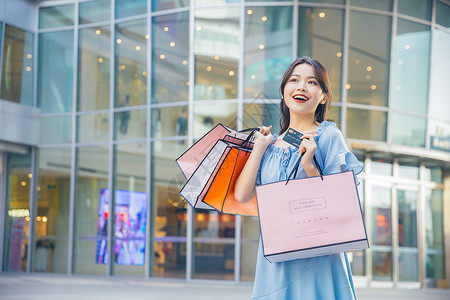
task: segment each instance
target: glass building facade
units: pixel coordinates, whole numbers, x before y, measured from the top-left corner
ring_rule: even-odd
[[[447,287],[450,270],[449,218],[450,214],[450,42],[450,3],[446,0],[322,0],[318,1],[188,0],[116,0],[28,1],[0,0],[0,221],[0,267],[3,272],[41,272],[105,276],[126,275],[150,278],[208,279],[240,282],[253,281],[259,235],[259,219],[191,209],[178,193],[186,181],[174,160],[218,122],[238,130],[268,124],[279,130],[279,81],[290,62],[297,57],[307,55],[318,59],[329,70],[333,91],[332,105],[328,117],[337,123],[351,148],[366,169],[360,176],[359,191],[371,249],[349,253],[356,286],[394,286]],[[22,131],[10,128],[25,126],[30,119],[37,121]],[[29,14],[29,22],[17,17],[16,11]]]

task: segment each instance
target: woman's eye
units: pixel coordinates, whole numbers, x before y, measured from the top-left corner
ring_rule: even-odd
[[[290,82],[296,82],[299,81],[295,78],[291,78]]]
[[[313,81],[309,81],[308,83],[310,84],[317,85],[317,82]]]

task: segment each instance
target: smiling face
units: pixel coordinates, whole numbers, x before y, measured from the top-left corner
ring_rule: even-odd
[[[310,117],[314,118],[314,116],[317,106],[326,102],[324,94],[312,66],[306,63],[303,63],[296,66],[286,82],[283,93],[284,102],[289,109],[292,118],[294,116]]]

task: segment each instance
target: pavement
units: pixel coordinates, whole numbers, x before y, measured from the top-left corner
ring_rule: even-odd
[[[194,281],[159,279],[150,279],[130,277],[110,277],[48,274],[22,274],[0,273],[0,300],[44,300],[48,299],[67,300],[83,299],[106,300],[142,300],[224,300],[250,300],[252,285],[248,283],[235,283],[211,281]],[[427,299],[438,300],[450,300],[450,289],[416,289],[394,288],[358,288],[357,292],[358,300],[400,300],[404,299],[411,300]],[[282,300],[298,300],[296,299],[278,299]]]

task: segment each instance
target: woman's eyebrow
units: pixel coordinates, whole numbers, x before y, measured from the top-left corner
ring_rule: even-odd
[[[311,75],[312,76],[308,76],[307,78],[312,79],[316,79],[317,81],[317,78],[315,76]],[[297,74],[292,74],[291,77],[301,77],[301,75]]]

